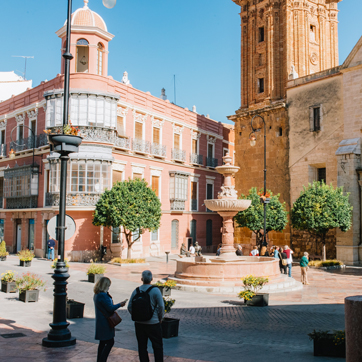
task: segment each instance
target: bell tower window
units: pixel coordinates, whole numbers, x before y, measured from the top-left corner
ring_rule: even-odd
[[[89,69],[89,44],[87,40],[85,39],[80,39],[77,41],[76,52],[76,57],[77,55],[76,64],[76,72],[87,73],[88,73]]]
[[[97,50],[97,74],[99,75],[103,75],[103,54],[104,48],[102,44],[100,43],[98,43]]]
[[[265,38],[265,32],[264,27],[259,27],[259,43],[262,42],[264,42]]]

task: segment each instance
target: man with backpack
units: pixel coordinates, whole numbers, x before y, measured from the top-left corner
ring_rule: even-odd
[[[161,324],[164,316],[164,304],[162,295],[158,287],[152,286],[151,283],[153,279],[151,271],[146,270],[142,272],[142,279],[143,285],[135,289],[132,294],[128,306],[128,310],[130,313],[135,324],[135,330],[138,343],[138,350],[140,362],[149,362],[149,359],[147,347],[148,339],[150,339],[154,353],[155,362],[163,362],[163,345]]]

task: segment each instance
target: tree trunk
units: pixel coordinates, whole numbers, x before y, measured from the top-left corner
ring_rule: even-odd
[[[128,245],[127,254],[127,259],[131,259],[131,248],[133,247]]]
[[[322,258],[324,262],[326,259],[326,248],[325,237],[325,233],[322,237],[323,249],[322,254]]]

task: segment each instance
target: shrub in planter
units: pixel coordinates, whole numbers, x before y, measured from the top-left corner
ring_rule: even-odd
[[[5,273],[1,274],[1,291],[7,293],[11,293],[16,292],[17,288],[16,290],[15,274],[13,271],[9,270]]]
[[[117,258],[113,258],[109,263],[112,264],[116,263],[119,264],[138,264],[145,263],[145,259],[138,259],[134,258],[128,259],[123,259],[119,257],[115,257]]]
[[[67,313],[67,319],[83,318],[84,312],[84,303],[78,302],[70,299],[68,300],[67,301],[66,309]]]
[[[103,277],[106,270],[105,266],[97,264],[91,263],[91,264],[87,271],[88,279],[89,282],[96,283],[99,279]]]
[[[161,282],[159,281],[154,284],[156,286],[160,289],[162,296],[170,296],[171,294],[171,289],[175,287],[177,284],[177,282],[173,280],[168,280],[165,282]]]
[[[345,334],[344,330],[332,332],[326,331],[318,331],[314,330],[313,332],[308,334],[310,340],[313,340],[314,348],[314,356],[340,357],[344,358],[346,357]]]
[[[33,252],[27,249],[19,251],[17,255],[20,261],[20,266],[24,266],[27,267],[31,265],[31,262],[35,256]]]
[[[51,268],[54,269],[56,268],[57,260],[58,259],[54,259],[53,263],[51,264]],[[70,267],[68,263],[70,261],[66,258],[64,259],[65,265],[65,266],[68,270],[69,268]]]
[[[15,283],[16,281],[16,287],[19,292],[19,300],[25,302],[37,302],[39,297],[39,290],[45,290],[45,285],[46,283],[35,274],[31,273],[26,273],[20,277],[16,278]]]
[[[342,261],[338,260],[327,260],[323,261],[317,260],[311,260],[313,261],[309,261],[308,267],[309,266],[317,268],[333,266],[341,266],[345,264]]]
[[[5,261],[7,256],[9,255],[9,254],[6,249],[6,244],[4,240],[0,243],[0,261]]]
[[[164,317],[161,324],[162,328],[163,339],[164,338],[178,337],[179,323],[179,319]],[[171,299],[170,297],[163,297],[165,308],[165,314],[169,313],[175,303],[175,299]]]
[[[249,275],[242,279],[244,286],[243,285],[244,290],[239,293],[238,297],[244,300],[245,303],[250,306],[267,306],[269,299],[269,294],[265,293],[258,293],[263,287],[263,286],[269,282],[269,279],[266,277],[254,277],[253,275]]]

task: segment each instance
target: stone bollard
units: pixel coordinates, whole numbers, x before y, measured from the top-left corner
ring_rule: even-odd
[[[346,298],[345,299],[345,321],[346,343],[346,362],[358,362],[362,361],[362,346],[361,342],[362,338],[362,296],[351,296]]]

